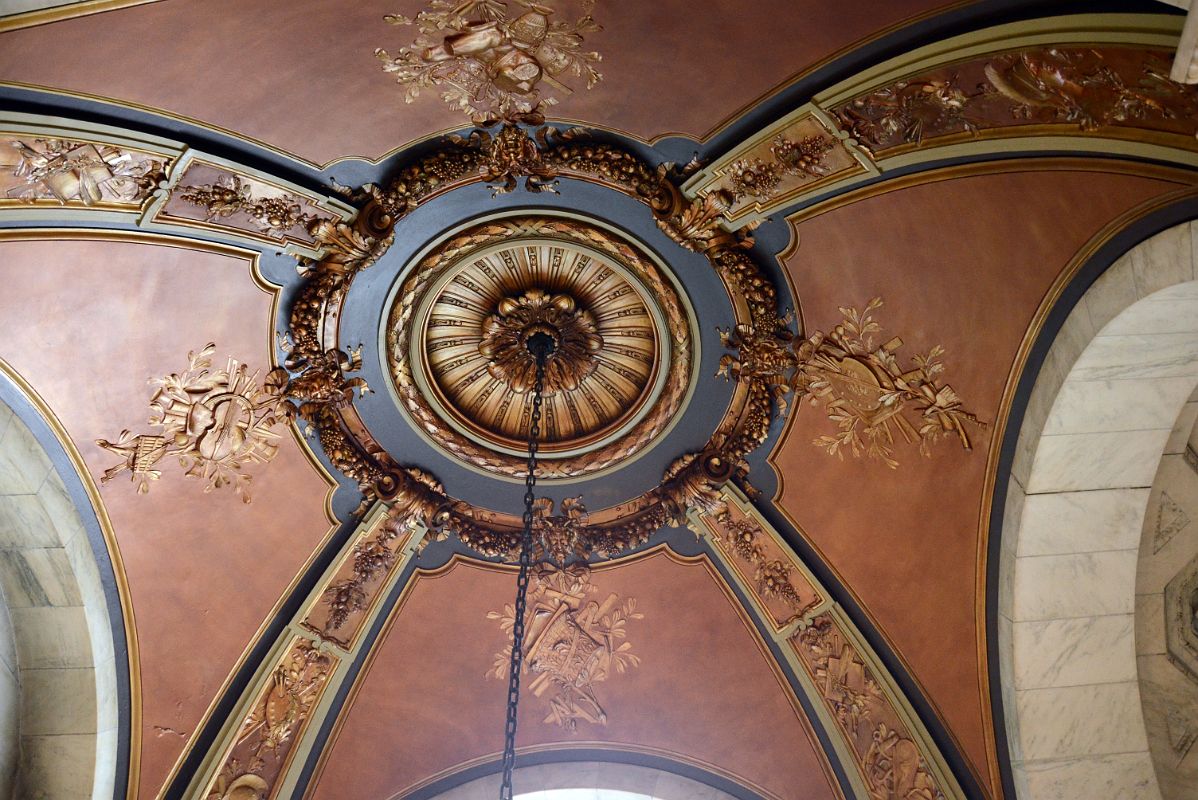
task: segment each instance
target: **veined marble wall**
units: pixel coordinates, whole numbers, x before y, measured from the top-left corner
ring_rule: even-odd
[[[1161,797],[1149,750],[1137,675],[1135,624],[1137,563],[1142,529],[1154,477],[1179,416],[1198,383],[1198,283],[1195,279],[1195,223],[1187,223],[1165,231],[1131,250],[1098,279],[1071,313],[1049,352],[1030,399],[1010,479],[1002,540],[999,640],[1005,714],[1017,791],[1020,800],[1148,800]]]
[[[1198,393],[1194,393],[1179,419],[1164,452],[1151,492],[1140,547],[1136,586],[1136,648],[1139,680],[1149,744],[1162,796],[1167,800],[1181,800],[1198,795],[1198,703],[1198,657],[1182,653],[1187,668],[1171,661],[1165,633],[1167,625],[1193,625],[1192,617],[1177,614],[1166,603],[1166,586],[1180,582],[1198,571],[1198,426]]]
[[[513,786],[517,800],[554,800],[557,796],[553,790],[584,790],[588,791],[577,798],[571,793],[568,800],[630,800],[634,798],[648,800],[736,800],[733,796],[709,786],[663,770],[632,765],[606,762],[564,762],[518,767],[513,773]],[[490,800],[496,796],[500,783],[500,775],[493,775],[463,784],[437,796],[431,800]],[[612,792],[629,793],[613,796]]]
[[[24,424],[0,402],[0,585],[15,640],[15,653],[0,651],[0,660],[19,685],[19,702],[7,716],[0,712],[0,756],[19,742],[17,786],[13,797],[52,800],[109,800],[113,795],[117,747],[117,693],[112,634],[98,568],[85,531],[68,493],[43,449]]]

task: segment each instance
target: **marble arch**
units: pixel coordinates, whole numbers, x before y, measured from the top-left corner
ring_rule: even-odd
[[[1198,287],[1194,267],[1195,223],[1184,222],[1135,246],[1101,275],[1078,302],[1054,340],[1033,389],[1019,439],[1007,493],[1000,568],[999,635],[1004,708],[1015,783],[1020,800],[1063,800],[1098,797],[1160,798],[1149,750],[1137,676],[1135,637],[1136,565],[1149,492],[1175,421],[1198,384]]]
[[[119,750],[118,674],[112,628],[99,566],[80,515],[46,449],[22,419],[0,396],[0,606],[0,625],[7,628],[0,637],[0,700],[5,751],[0,752],[0,791],[14,797],[89,797],[96,800],[113,797]]]

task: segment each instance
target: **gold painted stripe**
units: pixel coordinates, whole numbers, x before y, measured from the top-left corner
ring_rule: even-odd
[[[0,33],[43,25],[70,19],[156,2],[160,0],[83,0],[51,8],[37,9],[0,18]]]

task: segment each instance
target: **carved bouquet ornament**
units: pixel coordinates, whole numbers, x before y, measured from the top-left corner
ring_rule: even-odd
[[[415,25],[419,33],[414,42],[392,55],[381,49],[375,51],[385,70],[395,75],[397,82],[406,86],[404,101],[410,103],[426,88],[440,88],[442,99],[452,107],[467,113],[479,125],[498,120],[514,120],[558,101],[544,92],[546,87],[563,95],[573,91],[558,78],[570,75],[585,79],[586,88],[592,88],[602,77],[595,67],[602,57],[596,52],[583,50],[584,35],[603,30],[590,15],[595,0],[583,0],[583,16],[571,23],[551,19],[557,11],[552,5],[524,0],[430,0],[428,7],[413,19],[395,13],[385,18],[392,25]]]

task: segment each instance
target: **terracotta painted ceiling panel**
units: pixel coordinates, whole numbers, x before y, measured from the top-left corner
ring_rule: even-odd
[[[201,6],[181,0],[159,2],[0,34],[0,79],[87,93],[161,109],[254,138],[319,164],[344,156],[376,157],[437,131],[462,127],[467,120],[428,89],[412,105],[403,104],[403,90],[382,70],[374,49],[396,50],[411,43],[414,29],[384,24],[385,14],[401,13],[410,17],[427,6],[418,0],[372,0],[350,3],[321,0],[208,0]],[[580,120],[649,139],[669,132],[702,138],[763,95],[852,44],[918,16],[953,5],[942,0],[888,0],[869,4],[868,13],[847,13],[837,0],[774,0],[695,2],[688,0],[616,3],[600,1],[593,12],[603,31],[587,35],[586,48],[601,53],[603,80],[588,92],[577,79],[566,79],[577,90],[549,113],[554,117]],[[576,19],[577,4],[562,1],[558,17]]]
[[[528,690],[521,704],[518,745],[596,746],[674,754],[759,785],[767,797],[818,799],[839,796],[784,685],[729,597],[703,561],[683,563],[661,552],[616,567],[595,570],[590,577],[596,588],[587,598],[601,606],[614,594],[618,606],[634,600],[633,613],[625,623],[627,652],[640,659],[592,686],[607,715],[606,726],[581,719],[573,735],[546,718],[554,689],[537,691],[532,674],[525,679]],[[495,757],[501,748],[506,675],[505,636],[500,620],[488,617],[511,603],[511,573],[459,562],[447,572],[417,580],[360,687],[311,796],[318,800],[344,797],[349,786],[356,797],[390,798],[444,771],[482,757]],[[502,661],[503,679],[486,675]],[[387,742],[389,757],[379,758],[378,742]]]
[[[126,474],[100,488],[103,502],[115,530],[132,598],[140,653],[143,714],[141,797],[154,797],[208,707],[261,624],[331,527],[324,510],[328,485],[289,434],[268,469],[251,469],[253,502],[245,505],[228,487],[205,494],[203,481],[184,477],[172,458],[161,463],[165,476],[140,497]],[[94,445],[95,437],[115,438],[123,427],[146,433],[151,392],[147,378],[185,370],[188,352],[215,340],[217,369],[230,354],[259,370],[268,367],[271,296],[252,280],[248,259],[147,244],[66,241],[0,241],[5,287],[0,300],[0,355],[33,386],[58,417],[80,451],[94,479],[122,459]]]
[[[803,305],[806,329],[827,331],[840,321],[837,306],[861,306],[878,295],[885,303],[874,315],[883,326],[879,342],[900,335],[905,343],[899,360],[943,344],[946,380],[990,427],[974,435],[974,453],[966,453],[953,439],[940,443],[927,459],[912,445],[895,447],[900,466],[892,471],[878,461],[831,458],[811,443],[835,428],[818,410],[803,406],[773,457],[784,483],[777,502],[841,575],[912,669],[980,774],[987,774],[987,715],[981,701],[986,672],[980,649],[985,633],[977,627],[978,604],[983,602],[978,570],[986,534],[978,529],[984,501],[987,454],[999,419],[1001,396],[1025,331],[1052,282],[1088,240],[1122,213],[1179,186],[1164,181],[1098,172],[1029,171],[945,180],[872,197],[798,224],[799,248],[785,263]]]

